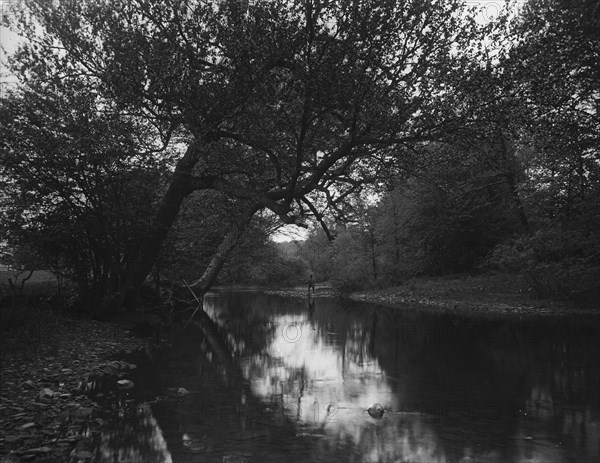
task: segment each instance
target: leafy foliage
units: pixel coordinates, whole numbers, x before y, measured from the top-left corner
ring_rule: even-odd
[[[597,236],[589,236],[560,230],[541,230],[530,236],[523,236],[499,245],[490,256],[487,265],[492,268],[518,273],[523,272],[538,297],[549,297],[557,299],[580,299],[584,298],[596,300],[600,292],[600,251],[599,240]]]
[[[302,273],[302,260],[271,258],[274,247],[267,240],[275,216],[281,223],[305,225],[305,218],[314,218],[336,242],[328,245],[313,233],[303,249],[304,260],[316,275],[346,289],[397,283],[412,275],[475,271],[496,245],[498,255],[515,253],[501,246],[522,235],[530,239],[557,226],[593,247],[600,222],[600,181],[597,65],[600,55],[598,17],[587,13],[598,5],[591,0],[577,4],[561,0],[531,0],[517,19],[506,15],[481,27],[460,1],[278,1],[260,2],[175,0],[64,1],[27,0],[17,7],[11,25],[28,40],[11,59],[11,70],[21,78],[22,89],[2,104],[0,115],[7,134],[2,143],[5,228],[15,242],[35,242],[49,266],[70,274],[96,300],[114,292],[118,304],[137,291],[152,269],[171,278],[200,273],[204,291],[225,267],[224,281],[272,281],[278,273],[291,281]],[[564,251],[562,260],[581,258]],[[586,259],[572,265],[592,265]]]
[[[5,196],[0,209],[2,235],[14,249],[29,247],[36,256],[35,262],[29,262],[29,269],[44,268],[76,283],[83,301],[88,307],[96,304],[101,296],[118,285],[123,273],[132,243],[141,235],[143,224],[148,221],[162,181],[161,170],[169,163],[167,158],[161,160],[142,156],[138,146],[131,135],[135,129],[109,110],[98,110],[91,94],[82,87],[63,87],[60,92],[26,90],[2,102],[2,123],[6,130],[2,142],[0,173]]]
[[[392,2],[242,2],[225,0],[217,2],[179,1],[156,2],[151,0],[121,1],[49,2],[30,0],[14,15],[16,28],[29,40],[12,59],[13,69],[27,85],[59,85],[73,79],[128,122],[138,124],[131,132],[139,145],[158,148],[178,143],[185,148],[139,250],[139,263],[128,267],[125,289],[136,289],[150,272],[185,197],[198,190],[213,190],[252,204],[252,209],[269,209],[284,222],[302,224],[304,215],[321,215],[320,207],[338,207],[348,195],[375,180],[395,160],[389,146],[420,142],[453,130],[468,114],[455,111],[452,89],[473,66],[478,50],[474,43],[482,38],[489,28],[479,27],[470,15],[462,15],[463,1]]]

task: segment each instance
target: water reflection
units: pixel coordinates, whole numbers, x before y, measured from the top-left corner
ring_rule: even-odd
[[[170,388],[185,387],[191,394],[161,401],[151,406],[156,423],[136,428],[151,442],[160,442],[149,437],[160,428],[173,461],[416,462],[600,462],[599,318],[581,319],[513,318],[402,311],[318,299],[311,308],[305,302],[247,293],[208,294],[204,303],[208,317],[171,336],[171,346],[155,354],[150,367],[138,368],[136,380],[147,397],[165,393]],[[386,409],[381,419],[371,417],[365,410],[376,402]],[[113,450],[123,445],[113,440],[106,445]]]
[[[230,320],[242,317],[255,328],[262,322],[270,328],[265,346],[249,356],[240,351],[239,360],[255,394],[266,401],[280,400],[285,416],[301,429],[301,436],[325,435],[317,447],[320,459],[346,445],[359,454],[356,461],[596,461],[600,456],[598,445],[600,440],[597,391],[598,321],[591,324],[541,319],[472,318],[458,315],[366,310],[362,307],[341,307],[325,302],[310,311],[296,305],[258,296],[252,301],[230,294],[207,299],[208,312],[227,330]],[[364,412],[374,402],[380,402],[387,411],[379,423]],[[564,425],[577,415],[579,425],[566,430]]]
[[[172,463],[172,458],[169,452],[161,430],[148,404],[136,404],[131,400],[130,402],[121,402],[118,407],[114,410],[115,414],[112,421],[116,426],[102,433],[100,440],[98,461],[104,463],[122,462],[135,463]]]

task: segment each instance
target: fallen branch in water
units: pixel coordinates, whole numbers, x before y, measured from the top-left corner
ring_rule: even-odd
[[[192,294],[197,303],[197,306],[193,312],[191,316],[185,324],[184,329],[186,328],[197,312],[201,307],[202,303],[191,287],[187,282],[185,279],[183,281]]]

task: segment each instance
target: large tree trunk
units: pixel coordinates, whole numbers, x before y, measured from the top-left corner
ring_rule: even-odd
[[[252,218],[259,208],[257,207],[251,207],[244,212],[241,218],[236,221],[232,222],[231,227],[219,245],[216,252],[201,277],[190,286],[198,289],[200,299],[214,283],[223,265],[245,231]]]
[[[137,255],[129,257],[123,283],[117,291],[106,296],[99,306],[95,315],[99,317],[107,316],[115,313],[125,306],[132,307],[136,305],[140,289],[156,261],[160,250],[180,210],[183,200],[193,191],[190,187],[190,182],[193,170],[200,157],[200,147],[198,142],[193,142],[188,148],[185,154],[178,162],[167,190],[159,205],[156,215],[139,248]]]

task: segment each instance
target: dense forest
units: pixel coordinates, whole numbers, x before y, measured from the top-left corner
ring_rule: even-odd
[[[410,278],[491,272],[521,276],[538,297],[567,299],[596,298],[600,295],[600,9],[599,1],[539,0],[509,3],[492,19],[464,0],[260,1],[131,0],[60,1],[29,0],[15,3],[3,23],[22,38],[18,49],[7,58],[8,72],[18,80],[0,99],[0,241],[2,262],[17,270],[45,269],[71,289],[71,303],[100,317],[137,304],[143,291],[185,282],[202,294],[215,284],[304,285],[310,275],[343,291],[401,285]],[[307,229],[307,240],[280,244],[271,239],[285,225]]]

